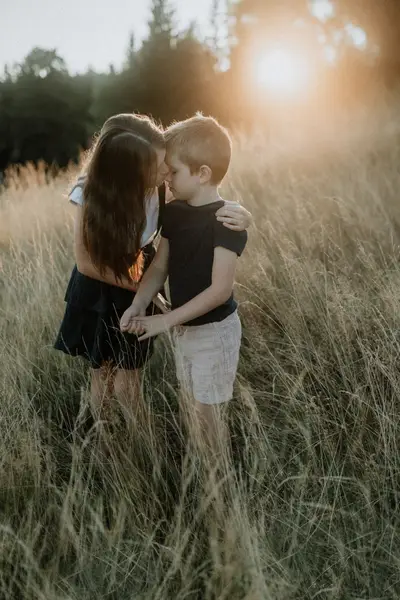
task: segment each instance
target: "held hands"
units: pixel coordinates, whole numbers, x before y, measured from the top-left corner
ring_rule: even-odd
[[[123,314],[120,321],[120,328],[121,332],[126,333],[135,333],[138,335],[142,333],[142,329],[139,329],[135,319],[146,316],[146,306],[134,300],[132,304]]]
[[[162,311],[163,315],[158,315],[146,317],[146,307],[141,303],[134,300],[132,304],[124,313],[120,321],[120,328],[122,332],[134,334],[138,335],[140,341],[150,338],[170,328],[167,322],[166,316],[170,311],[169,303],[158,293],[157,296],[153,299],[153,303]]]
[[[141,336],[137,339],[140,341],[143,341],[164,332],[168,331],[171,327],[168,316],[163,314],[161,315],[139,317],[135,319],[132,325],[130,330],[132,333],[136,333]]]

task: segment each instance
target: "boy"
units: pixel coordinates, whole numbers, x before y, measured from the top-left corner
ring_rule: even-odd
[[[139,339],[143,340],[174,328],[174,342],[177,373],[181,388],[194,399],[196,420],[205,436],[205,441],[218,453],[218,444],[222,442],[218,407],[231,399],[239,357],[241,334],[241,326],[232,292],[237,258],[243,251],[247,241],[247,232],[232,231],[214,219],[215,212],[224,204],[217,190],[228,170],[231,156],[231,141],[227,131],[212,117],[196,116],[173,125],[165,132],[167,147],[166,162],[170,170],[167,181],[175,200],[165,206],[161,239],[156,256],[143,278],[131,307],[125,312],[121,320],[121,330],[142,335]],[[146,308],[169,276],[172,311],[165,315],[144,317]]]

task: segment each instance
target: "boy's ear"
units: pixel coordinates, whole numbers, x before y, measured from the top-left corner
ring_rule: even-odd
[[[200,179],[202,183],[208,183],[212,177],[212,172],[211,168],[207,165],[202,165],[199,170]]]

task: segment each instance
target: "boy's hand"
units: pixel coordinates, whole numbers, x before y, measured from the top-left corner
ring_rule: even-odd
[[[248,229],[252,223],[253,219],[251,213],[238,203],[230,201],[225,201],[225,204],[216,213],[217,220],[223,223],[224,226],[235,231],[242,231]]]
[[[154,315],[156,316],[140,317],[136,319],[137,327],[142,329],[144,333],[138,339],[142,341],[155,336],[161,333],[168,331],[171,327],[168,319],[168,315]]]
[[[124,312],[121,318],[120,323],[120,328],[121,332],[135,333],[139,335],[143,333],[143,329],[139,327],[135,319],[138,317],[144,317],[146,313],[146,307],[140,304],[133,301],[132,305]]]

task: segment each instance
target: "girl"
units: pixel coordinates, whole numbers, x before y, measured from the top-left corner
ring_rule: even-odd
[[[89,361],[91,369],[90,404],[95,417],[99,417],[103,401],[109,394],[114,394],[129,424],[139,406],[140,388],[140,371],[153,353],[153,338],[141,342],[135,335],[120,332],[119,322],[123,313],[131,304],[143,273],[150,264],[155,254],[154,241],[161,225],[166,192],[163,182],[168,172],[165,162],[165,144],[162,130],[148,117],[131,114],[120,114],[108,119],[102,129],[89,159],[86,176],[79,179],[70,194],[70,200],[78,205],[75,223],[75,250],[76,262],[65,294],[66,310],[54,347],[73,356],[82,356]],[[250,226],[251,216],[244,208],[232,203],[222,207],[215,216],[231,229],[242,230]],[[168,310],[166,300],[159,294],[148,309],[147,314]]]

